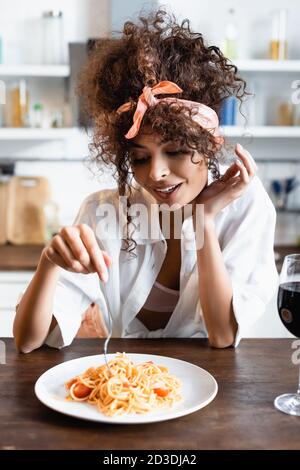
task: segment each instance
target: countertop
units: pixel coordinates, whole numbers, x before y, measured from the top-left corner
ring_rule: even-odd
[[[16,245],[7,244],[3,245],[0,245],[0,270],[7,271],[34,271],[36,268],[42,251],[44,247],[43,245]]]
[[[42,251],[45,246],[35,245],[21,245],[19,246],[6,244],[8,245],[0,245],[0,271],[25,271],[23,270],[33,271],[35,270],[39,260]],[[280,258],[277,261],[277,265],[278,269],[280,269],[284,256],[290,253],[300,253],[300,247],[294,246],[276,246],[275,251],[280,254]]]
[[[291,339],[243,339],[238,348],[211,349],[205,339],[155,339],[149,340],[127,339],[112,339],[109,348],[111,353],[121,351],[168,356],[196,364],[211,373],[217,381],[219,388],[217,396],[209,405],[196,412],[174,420],[142,425],[116,425],[78,420],[51,410],[38,401],[34,394],[34,385],[39,376],[48,369],[59,363],[80,357],[101,353],[104,341],[97,339],[77,339],[69,347],[59,350],[44,347],[27,355],[17,354],[11,339],[5,339],[6,355],[6,364],[0,364],[1,383],[0,396],[1,405],[0,412],[0,449],[131,449],[179,449],[300,449],[299,432],[300,418],[287,415],[276,410],[273,405],[274,398],[279,394],[296,391],[298,375],[297,366],[293,365],[291,359]]]

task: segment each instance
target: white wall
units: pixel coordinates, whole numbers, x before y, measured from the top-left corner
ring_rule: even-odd
[[[299,0],[254,0],[250,1],[246,0],[169,0],[165,2],[160,1],[160,5],[166,5],[173,11],[175,15],[182,19],[187,18],[191,19],[192,25],[194,29],[203,33],[207,40],[219,46],[221,45],[224,32],[228,9],[234,7],[236,14],[239,33],[239,42],[240,58],[266,58],[271,31],[271,12],[280,8],[285,8],[289,10],[288,28],[289,50],[289,58],[300,59],[299,36],[300,4]]]
[[[104,37],[108,35],[110,20],[110,4],[109,0],[25,0],[0,0],[0,33],[3,38],[4,58],[4,63],[41,63],[41,54],[42,50],[41,43],[41,20],[42,12],[49,10],[62,10],[64,19],[64,29],[66,42],[79,41],[85,41],[88,37],[99,36]]]
[[[65,43],[75,41],[85,41],[91,37],[104,37],[109,34],[110,26],[110,0],[104,0],[9,0],[0,0],[0,34],[3,44],[3,62],[8,64],[19,63],[42,63],[41,24],[42,11],[57,9],[63,11]],[[20,158],[20,162],[16,166],[16,175],[38,175],[48,177],[52,188],[53,199],[59,203],[61,221],[62,225],[72,223],[82,200],[88,194],[97,190],[115,184],[111,179],[109,183],[103,177],[96,179],[79,159],[88,156],[88,140],[84,136],[63,141],[0,141],[0,158]],[[30,102],[42,101],[44,106],[48,111],[60,109],[63,102],[65,87],[64,79],[56,78],[47,79],[29,78],[27,82],[30,92]],[[26,162],[26,158],[46,158],[55,161],[39,162]],[[79,160],[76,162],[58,162],[57,159],[67,157]],[[9,92],[10,81],[7,87]]]
[[[145,11],[155,9],[158,4],[158,0],[147,0],[149,1],[141,0],[132,0],[128,1],[120,0],[111,0],[110,4],[111,6],[111,15],[112,31],[118,32],[122,31],[124,22],[128,20],[134,20],[141,10]]]

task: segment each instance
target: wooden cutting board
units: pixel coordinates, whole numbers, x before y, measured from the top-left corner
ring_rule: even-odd
[[[50,186],[47,178],[42,177],[14,176],[11,180],[9,191],[9,201],[7,231],[7,240],[14,244],[43,244],[45,241],[45,219],[43,207],[50,198]]]
[[[9,187],[11,178],[5,178],[5,179],[1,177],[0,182],[0,245],[2,245],[6,243],[7,239],[7,229],[8,209]]]

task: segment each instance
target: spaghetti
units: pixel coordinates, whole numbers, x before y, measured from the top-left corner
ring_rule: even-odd
[[[66,386],[69,392],[68,399],[74,401],[83,401],[97,406],[99,411],[109,416],[114,416],[133,413],[142,414],[162,408],[171,406],[182,399],[180,392],[181,384],[180,380],[173,375],[171,375],[166,367],[157,365],[150,361],[135,365],[124,353],[117,353],[115,358],[108,362],[109,369],[105,364],[96,368],[90,368],[82,374],[77,376],[68,382]]]

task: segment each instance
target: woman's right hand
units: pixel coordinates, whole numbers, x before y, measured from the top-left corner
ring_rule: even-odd
[[[47,247],[43,251],[42,256],[53,264],[71,272],[87,274],[97,272],[100,279],[105,283],[108,279],[108,268],[111,264],[111,258],[106,252],[100,249],[93,231],[87,224],[79,224],[79,225],[63,227],[58,234],[55,235]]]

